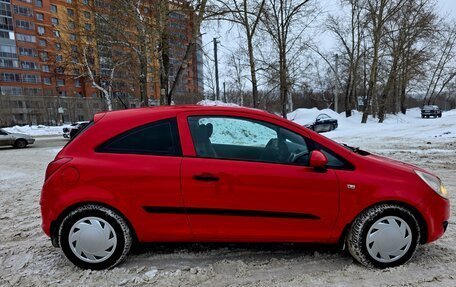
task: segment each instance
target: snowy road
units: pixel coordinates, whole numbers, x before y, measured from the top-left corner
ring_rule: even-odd
[[[261,245],[255,244],[154,244],[142,248],[135,254],[131,254],[125,263],[113,270],[96,272],[80,270],[67,261],[60,250],[53,247],[40,228],[39,196],[46,166],[65,142],[59,139],[41,142],[34,147],[21,150],[0,148],[0,286],[112,286],[117,285],[132,286],[152,284],[158,286],[360,286],[456,286],[456,240],[455,211],[453,207],[448,231],[440,241],[420,247],[414,259],[404,266],[385,270],[369,270],[354,262],[352,258],[328,247],[302,245],[276,244]],[[456,198],[456,134],[443,138],[424,139],[394,138],[387,135],[378,135],[373,138],[367,132],[354,138],[335,133],[328,135],[346,143],[361,146],[367,150],[419,165],[440,175],[449,190],[453,203]]]

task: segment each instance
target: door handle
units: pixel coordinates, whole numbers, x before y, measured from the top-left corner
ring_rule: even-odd
[[[199,175],[194,175],[193,178],[195,180],[209,182],[214,181],[218,181],[219,179],[220,178],[212,174],[208,173],[204,173]]]

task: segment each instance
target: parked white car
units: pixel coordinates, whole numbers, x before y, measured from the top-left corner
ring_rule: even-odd
[[[10,133],[2,129],[0,129],[0,146],[8,146],[10,145],[16,148],[25,148],[27,145],[32,144],[36,141],[35,140],[32,136],[26,134],[14,133]]]

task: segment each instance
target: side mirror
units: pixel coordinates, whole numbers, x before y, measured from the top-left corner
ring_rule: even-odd
[[[315,150],[310,153],[310,166],[315,168],[318,169],[324,169],[328,163],[328,159],[327,158],[322,152],[318,150]]]

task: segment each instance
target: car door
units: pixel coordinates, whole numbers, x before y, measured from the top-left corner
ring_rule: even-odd
[[[180,173],[182,158],[179,136],[175,117],[149,123],[124,132],[107,141],[97,149],[95,155],[83,162],[91,167],[84,170],[90,170],[95,176],[91,184],[109,191],[123,199],[122,203],[129,206],[128,210],[132,212],[131,216],[135,217],[136,228],[141,231],[141,241],[176,241],[189,240],[191,235],[181,193]],[[98,169],[101,161],[104,169]]]
[[[186,113],[179,116],[180,133],[185,135],[187,151],[182,162],[181,177],[182,191],[192,233],[199,240],[242,241],[324,241],[329,237],[338,213],[339,194],[336,175],[333,170],[316,170],[308,166],[309,150],[305,137],[295,131],[284,128],[276,123],[263,121],[257,118],[242,117],[226,114],[219,116],[190,114]],[[298,163],[290,162],[292,155],[303,154]]]
[[[0,146],[8,145],[12,144],[10,143],[11,141],[11,136],[6,132],[0,129]]]

